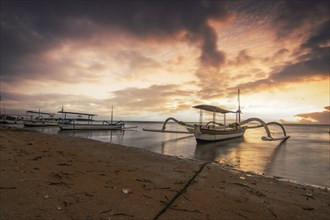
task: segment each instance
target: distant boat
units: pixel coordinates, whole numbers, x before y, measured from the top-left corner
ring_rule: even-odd
[[[24,120],[23,121],[24,126],[27,127],[37,127],[52,126],[56,126],[58,125],[58,121],[55,117],[55,114],[53,113],[40,112],[40,110],[38,111],[26,111],[26,119]]]
[[[18,124],[22,122],[23,118],[24,117],[16,114],[1,114],[0,117],[0,123],[3,124]]]
[[[226,140],[228,139],[242,137],[247,129],[262,127],[266,129],[267,136],[262,137],[262,140],[266,141],[283,140],[287,139],[291,136],[287,136],[284,128],[282,124],[275,122],[266,123],[262,120],[258,118],[250,118],[241,122],[241,115],[239,96],[239,89],[238,91],[238,98],[239,106],[237,111],[232,111],[226,110],[222,108],[210,105],[201,105],[193,106],[193,108],[200,109],[200,120],[199,124],[186,123],[171,117],[166,119],[161,130],[153,129],[142,129],[145,131],[157,132],[170,133],[184,133],[193,134],[197,142],[205,142]],[[176,131],[166,130],[166,124],[171,120],[186,128],[187,132],[183,131]],[[280,126],[283,132],[283,136],[278,138],[272,137],[271,133],[267,125],[275,125]],[[205,124],[202,123],[203,117],[203,111],[212,112],[213,114],[213,120],[208,122]],[[236,122],[228,124],[226,122],[226,114],[231,113],[236,114]],[[216,112],[224,115],[223,123],[219,123],[215,121]],[[253,126],[242,126],[250,122],[259,122],[261,125]]]
[[[58,125],[61,130],[120,130],[127,129],[127,127],[125,127],[125,123],[126,122],[122,121],[113,122],[113,109],[112,107],[111,117],[111,121],[101,120],[93,120],[93,117],[98,115],[94,114],[77,112],[73,112],[63,111],[63,109],[57,113],[63,113],[63,119],[60,120]],[[67,114],[71,115],[75,115],[78,117],[74,118],[67,118]],[[87,115],[87,119],[85,118],[80,118]],[[132,128],[134,127],[129,127]]]

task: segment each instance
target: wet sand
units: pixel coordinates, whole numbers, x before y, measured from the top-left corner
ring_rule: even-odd
[[[329,219],[330,211],[330,193],[327,189],[302,185],[254,174],[234,170],[212,163],[160,155],[140,149],[133,148],[86,139],[59,135],[51,135],[19,129],[1,126],[0,159],[0,215],[1,219],[112,219],[252,219]]]

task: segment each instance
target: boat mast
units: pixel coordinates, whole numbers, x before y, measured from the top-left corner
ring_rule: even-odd
[[[238,122],[240,125],[241,120],[241,116],[240,103],[240,89],[238,89],[238,117],[239,117]]]
[[[112,104],[111,115],[111,124],[113,124],[113,106]]]

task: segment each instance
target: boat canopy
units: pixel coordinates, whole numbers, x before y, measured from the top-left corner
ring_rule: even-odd
[[[98,116],[96,114],[84,113],[74,112],[62,111],[58,111],[58,113],[71,114],[83,115],[92,116]]]
[[[37,114],[44,115],[55,116],[55,114],[51,113],[42,112],[36,111],[26,111],[26,113]]]
[[[197,106],[193,106],[193,108],[199,109],[211,112],[219,113],[223,114],[232,113],[236,113],[235,111],[231,111],[223,109],[222,108],[210,105],[195,105]]]

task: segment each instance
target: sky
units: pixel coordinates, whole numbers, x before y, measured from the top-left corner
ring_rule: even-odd
[[[1,1],[1,113],[23,113],[28,110],[37,110],[54,113],[62,110],[95,113],[100,118],[110,118],[112,105],[114,109],[114,118],[118,120],[164,120],[168,117],[174,117],[183,121],[199,121],[199,111],[191,107],[200,104],[215,105],[230,110],[238,110],[237,91],[240,88],[242,118],[258,117],[266,121],[278,121],[286,123],[329,123],[330,106],[329,48],[330,44],[329,29],[329,0],[306,0],[274,1],[247,0],[155,1],[124,0],[83,1],[79,0],[63,1]]]

